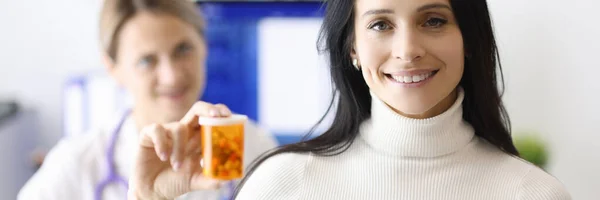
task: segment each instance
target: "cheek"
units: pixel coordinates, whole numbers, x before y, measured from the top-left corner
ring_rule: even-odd
[[[205,61],[204,57],[198,56],[190,56],[186,62],[185,64],[186,72],[185,76],[192,82],[196,83],[196,85],[201,84],[203,84],[205,80],[205,75],[206,71],[205,66]]]
[[[140,98],[150,99],[154,99],[158,97],[157,93],[156,92],[156,81],[152,80],[152,78],[150,77],[144,77],[137,80],[138,92],[139,90],[138,95],[142,97]]]
[[[203,64],[201,64],[198,70],[197,69],[199,84],[200,82],[201,86],[202,88],[206,83],[206,66]]]
[[[464,69],[464,51],[462,37],[460,36],[456,36],[437,44],[438,49],[435,51],[439,52],[435,54],[439,55],[438,56],[444,63],[449,73],[453,79],[460,79],[461,76]]]
[[[362,73],[366,83],[367,83],[370,88],[378,87],[375,85],[380,84],[380,79],[384,78],[379,72],[381,67],[388,59],[390,55],[390,43],[383,42],[379,39],[375,38],[368,38],[368,36],[364,36],[362,40],[357,40],[357,56],[359,57],[361,68]]]
[[[208,53],[206,44],[203,38],[196,43],[197,49],[198,50],[194,52],[196,56],[193,56],[193,62],[191,71],[195,76],[195,81],[199,83],[202,88],[205,83],[206,79],[206,64]]]
[[[156,97],[155,92],[155,87],[157,82],[156,80],[156,76],[154,76],[154,72],[142,72],[135,70],[131,70],[131,72],[127,74],[126,81],[126,88],[138,99],[150,99]]]

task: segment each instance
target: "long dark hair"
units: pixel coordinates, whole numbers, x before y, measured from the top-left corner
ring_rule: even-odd
[[[351,62],[351,51],[354,38],[354,8],[355,2],[350,0],[327,0],[326,11],[318,44],[325,44],[320,50],[329,55],[331,77],[334,84],[333,97],[328,112],[332,109],[337,100],[336,111],[334,121],[327,131],[312,139],[284,146],[271,150],[255,160],[237,189],[236,195],[245,181],[260,164],[273,155],[287,152],[304,153],[308,152],[323,156],[333,156],[341,153],[348,149],[358,134],[360,124],[371,116],[371,98],[368,87],[359,71],[354,69]],[[510,121],[501,100],[502,95],[498,89],[497,70],[501,76],[500,84],[504,92],[503,75],[499,61],[499,57],[486,1],[450,0],[452,8],[462,33],[466,54],[464,74],[459,84],[464,90],[463,113],[464,120],[471,124],[477,136],[484,139],[506,153],[518,156],[518,152],[513,144],[510,133]],[[321,119],[304,139],[309,137],[324,118]]]

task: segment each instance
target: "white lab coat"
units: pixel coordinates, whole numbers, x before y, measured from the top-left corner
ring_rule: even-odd
[[[17,198],[19,200],[94,200],[94,188],[107,176],[106,154],[112,134],[111,130],[119,122],[114,122],[108,126],[85,134],[62,139],[48,154],[42,166],[26,184],[21,190]],[[116,142],[114,160],[118,174],[126,178],[131,174],[135,155],[138,148],[138,135],[133,118],[128,116],[121,129]],[[264,152],[275,147],[276,142],[273,136],[260,129],[250,121],[246,125],[244,165],[247,167],[254,159]],[[127,190],[118,183],[112,183],[103,190],[103,199],[126,199]],[[220,191],[198,191],[184,195],[178,199],[189,199],[218,200]]]

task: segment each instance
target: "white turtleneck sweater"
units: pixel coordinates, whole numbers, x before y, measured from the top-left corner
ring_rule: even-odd
[[[475,135],[473,129],[462,117],[463,90],[459,90],[458,98],[452,107],[441,115],[427,119],[412,119],[398,115],[374,95],[372,95],[372,117],[361,125],[360,134],[348,150],[339,155],[328,157],[311,154],[285,153],[273,156],[260,165],[245,183],[236,200],[350,200],[354,199],[369,200],[556,200],[567,200],[572,198],[559,181],[541,169],[521,159],[503,152],[496,147]]]

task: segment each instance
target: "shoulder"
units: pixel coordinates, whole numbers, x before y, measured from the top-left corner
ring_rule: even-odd
[[[499,172],[505,175],[504,178],[510,179],[516,181],[512,181],[517,187],[517,197],[514,199],[527,200],[570,200],[571,198],[566,189],[560,181],[549,173],[535,165],[517,156],[508,154],[500,150],[481,138],[478,150],[482,154],[477,158],[481,158],[482,162],[486,162],[495,168],[493,171]]]
[[[42,166],[42,169],[46,168],[67,167],[76,167],[78,166],[64,165],[60,164],[78,164],[80,166],[97,158],[105,149],[101,147],[105,147],[108,139],[108,133],[100,129],[95,130],[89,131],[84,134],[62,138],[49,152]]]
[[[84,134],[61,139],[53,149],[49,153],[49,160],[45,160],[44,163],[53,161],[52,158],[59,160],[63,160],[65,159],[76,162],[84,162],[101,155],[107,145],[110,135],[111,134],[101,129],[96,129],[87,132]]]
[[[570,195],[562,183],[557,179],[553,176],[541,169],[535,166],[531,166],[529,171],[523,178],[519,187],[519,200],[568,200],[572,199]]]
[[[284,197],[294,196],[299,194],[304,173],[304,169],[310,157],[310,154],[300,153],[282,153],[273,156],[267,159],[255,168],[254,172],[250,174],[246,181],[243,185],[236,199],[240,200],[253,199],[284,199]]]
[[[80,186],[80,180],[85,179],[85,175],[88,166],[94,166],[94,162],[98,157],[99,153],[98,149],[101,145],[99,140],[103,139],[103,134],[99,129],[85,134],[61,139],[48,153],[41,167],[27,182],[20,191],[18,199],[68,199],[73,196],[73,191]]]
[[[261,165],[257,166],[256,171],[257,176],[262,175],[263,172],[270,174],[276,173],[301,175],[309,159],[309,153],[281,153],[273,156],[265,160]]]
[[[498,171],[502,172],[511,177],[523,177],[528,173],[535,168],[539,168],[533,164],[517,156],[508,153],[503,151],[494,145],[490,143],[486,140],[481,138],[477,138],[474,148],[470,152],[476,155],[472,158],[477,160],[480,164],[484,165],[488,168],[492,167],[496,172]]]

